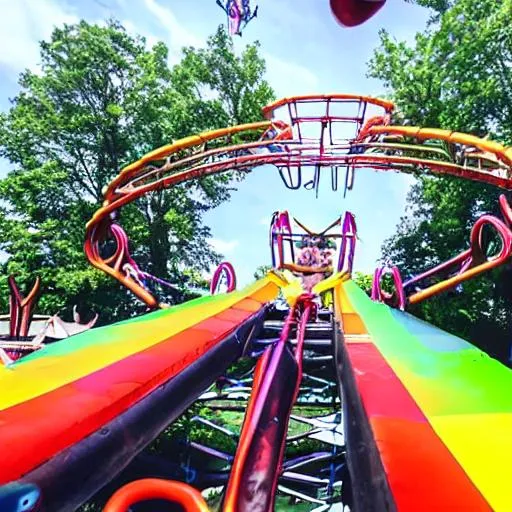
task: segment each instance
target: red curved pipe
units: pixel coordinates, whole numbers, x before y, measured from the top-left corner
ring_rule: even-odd
[[[345,270],[350,274],[352,274],[353,265],[356,243],[357,229],[354,215],[350,212],[347,211],[344,217],[342,231],[342,240],[338,263],[337,271],[341,272]]]
[[[399,271],[396,266],[389,267],[384,265],[383,267],[379,267],[375,270],[372,285],[371,296],[372,300],[382,302],[392,306],[396,305],[399,309],[404,310],[406,301],[402,279]],[[383,277],[388,274],[392,276],[395,289],[394,289],[393,293],[389,294],[382,289],[382,283]]]
[[[188,512],[208,512],[208,507],[200,492],[188,485],[180,482],[162,480],[158,479],[142,479],[130,483],[124,486],[115,493],[109,500],[102,512],[124,512],[128,511],[129,507],[139,502],[144,501],[158,499],[162,499],[179,504]]]
[[[275,212],[271,222],[270,235],[271,250],[273,266],[278,269],[281,269],[285,263],[284,242],[288,240],[292,259],[294,261],[294,249],[292,239],[284,240],[284,236],[288,236],[292,234],[290,219],[287,211]],[[277,248],[277,258],[276,255],[276,246]]]
[[[234,268],[230,262],[224,261],[219,264],[214,273],[210,285],[210,291],[211,295],[215,295],[218,291],[218,287],[221,277],[224,276],[226,277],[227,285],[227,293],[233,292],[236,288],[236,276]]]
[[[508,227],[512,228],[512,209],[508,201],[506,196],[502,193],[499,197],[499,203],[502,214],[505,222]]]
[[[348,27],[353,27],[362,24],[370,18],[385,4],[386,0],[330,0],[331,9],[334,15],[341,24]]]
[[[33,311],[40,288],[41,281],[38,276],[33,287],[25,298],[19,290],[14,276],[9,274],[8,283],[10,289],[9,304],[10,308],[9,334],[11,338],[16,339],[21,336],[28,336],[29,329],[32,319]]]
[[[304,294],[298,298],[295,306],[290,310],[278,341],[274,346],[268,347],[258,362],[255,370],[252,390],[225,494],[223,512],[273,511],[278,481],[281,472],[286,440],[287,427],[292,407],[297,398],[302,377],[302,363],[306,326],[315,307],[312,295]],[[288,344],[292,326],[297,323],[297,344],[293,355]],[[297,321],[299,312],[301,318]]]
[[[470,247],[458,255],[417,276],[410,279],[403,284],[406,291],[414,286],[421,289],[407,294],[407,301],[411,304],[417,303],[456,286],[465,281],[481,273],[506,263],[512,255],[512,232],[510,228],[512,219],[512,210],[504,194],[499,197],[500,208],[503,216],[503,220],[488,214],[484,215],[477,219],[470,233]],[[501,248],[498,254],[488,257],[482,245],[482,234],[485,226],[492,228],[501,240]],[[428,278],[441,275],[445,279],[432,285],[421,288],[421,284]]]

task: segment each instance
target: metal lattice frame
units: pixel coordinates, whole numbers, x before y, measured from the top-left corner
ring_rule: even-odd
[[[230,171],[248,171],[263,164],[274,164],[280,171],[283,178],[285,169],[296,180],[291,189],[302,185],[301,168],[312,167],[315,173],[313,181],[306,183],[306,188],[318,189],[321,168],[330,168],[332,173],[343,167],[352,172],[356,169],[365,168],[411,172],[425,171],[451,175],[511,189],[512,148],[507,148],[497,143],[461,133],[435,129],[393,126],[389,124],[393,106],[390,102],[364,96],[348,95],[318,95],[285,98],[262,109],[266,118],[278,115],[283,109],[288,112],[288,123],[280,118],[211,131],[183,139],[154,151],[122,170],[106,189],[104,203],[87,225],[85,251],[91,263],[120,281],[150,307],[158,307],[158,301],[132,274],[123,271],[124,265],[133,263],[127,247],[112,230],[114,213],[125,205],[150,192],[169,188],[184,182]],[[333,136],[333,125],[344,123],[354,128],[352,138],[340,140]],[[108,258],[101,256],[101,245],[107,238],[114,238],[117,246],[115,254]],[[334,110],[345,107],[356,108],[355,114],[341,115]],[[320,127],[314,137],[305,136],[305,127]],[[308,114],[301,111],[303,107],[319,110]]]

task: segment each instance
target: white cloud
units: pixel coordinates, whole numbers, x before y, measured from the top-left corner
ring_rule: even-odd
[[[209,245],[213,247],[214,250],[222,254],[222,255],[226,255],[234,252],[235,249],[239,244],[238,240],[227,241],[215,238],[209,238],[208,241]]]
[[[139,26],[135,25],[131,20],[126,19],[122,21],[122,24],[130,35],[134,36],[135,35],[143,36],[146,40],[146,44],[148,48],[152,47],[160,41],[161,39],[149,32],[144,30]]]
[[[311,91],[316,91],[319,87],[320,82],[317,76],[311,71],[305,67],[274,56],[264,52],[263,56],[266,62],[267,70],[267,79],[275,91],[277,97],[294,95],[306,93],[311,93]]]
[[[172,10],[159,4],[156,0],[143,0],[146,7],[166,30],[169,38],[166,43],[169,48],[169,60],[170,64],[174,64],[180,60],[179,57],[181,48],[187,46],[201,47],[205,45],[205,40],[198,37],[181,22],[176,17]],[[149,36],[146,37],[149,42]]]
[[[16,74],[26,68],[34,69],[39,59],[39,41],[49,38],[54,27],[66,23],[70,24],[78,21],[77,16],[66,6],[54,0],[39,0],[35,1],[25,0],[0,0],[0,10],[2,14],[0,18],[0,62]]]

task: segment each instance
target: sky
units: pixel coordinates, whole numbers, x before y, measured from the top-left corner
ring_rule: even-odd
[[[241,51],[245,44],[258,40],[267,66],[266,78],[279,98],[299,94],[331,92],[382,95],[387,93],[380,82],[366,77],[367,64],[379,42],[378,31],[384,27],[396,40],[412,41],[415,33],[425,28],[429,13],[424,9],[401,0],[390,0],[378,14],[364,25],[350,29],[340,26],[331,14],[328,0],[253,0],[259,7],[258,17],[247,26],[241,38],[235,38],[236,51]],[[310,228],[321,230],[348,209],[355,214],[360,238],[356,252],[355,270],[370,272],[374,269],[384,240],[393,234],[405,207],[406,194],[412,182],[410,177],[394,173],[379,173],[365,169],[358,169],[354,188],[343,198],[343,186],[336,193],[330,190],[329,176],[323,178],[317,200],[313,191],[286,189],[275,169],[261,166],[238,185],[230,200],[207,214],[205,220],[212,230],[211,245],[234,265],[240,285],[249,283],[256,267],[270,262],[268,243],[268,225],[273,211],[286,209]],[[182,46],[204,46],[207,38],[226,18],[214,0],[0,0],[0,110],[9,109],[9,99],[18,93],[17,77],[25,68],[36,69],[38,62],[38,42],[49,37],[54,27],[81,19],[100,23],[110,17],[120,20],[129,31],[145,36],[148,46],[162,40],[169,48],[169,63],[179,62]],[[9,162],[0,162],[0,177],[10,169]]]

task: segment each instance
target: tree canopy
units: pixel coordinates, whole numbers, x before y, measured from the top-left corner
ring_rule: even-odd
[[[101,312],[103,322],[127,315],[135,306],[133,299],[115,282],[91,267],[83,254],[85,224],[102,201],[102,189],[121,168],[159,146],[200,131],[260,118],[260,108],[273,99],[273,91],[264,79],[265,63],[259,55],[257,43],[246,46],[240,55],[235,54],[231,39],[221,26],[202,49],[186,48],[181,61],[171,69],[168,64],[168,48],[161,42],[148,49],[144,38],[129,34],[118,22],[111,20],[103,27],[82,22],[56,29],[49,40],[40,44],[40,71],[25,70],[19,77],[19,91],[9,111],[0,115],[0,154],[11,162],[11,171],[0,182],[0,247],[9,257],[2,267],[2,274],[15,273],[21,285],[28,286],[38,274],[45,284],[39,310],[52,313],[76,303]],[[211,230],[203,224],[203,213],[229,198],[231,175],[205,179],[149,195],[123,210],[122,221],[133,241],[132,252],[145,270],[180,285],[187,279],[200,282],[199,273],[220,257],[206,242]],[[0,304],[5,311],[8,293],[4,278],[0,287]],[[174,293],[167,300],[176,301],[181,299]]]
[[[398,106],[400,120],[407,124],[451,129],[490,137],[507,145],[512,144],[512,27],[510,23],[512,1],[496,2],[492,0],[417,0],[418,4],[434,9],[436,14],[425,32],[417,34],[412,45],[396,41],[386,31],[381,31],[381,45],[375,52],[369,66],[369,76],[382,80]],[[470,228],[483,212],[498,213],[498,198],[500,191],[492,187],[452,178],[439,178],[420,175],[409,193],[406,217],[402,219],[395,235],[384,244],[383,251],[407,276],[416,274],[455,255],[468,246]],[[509,288],[510,270],[507,266],[463,285],[462,289],[434,298],[413,309],[415,313],[445,329],[470,339],[493,355],[505,359],[512,325]]]
[[[254,279],[258,280],[264,278],[268,273],[273,268],[272,265],[259,265],[254,272],[253,277],[254,275]]]

